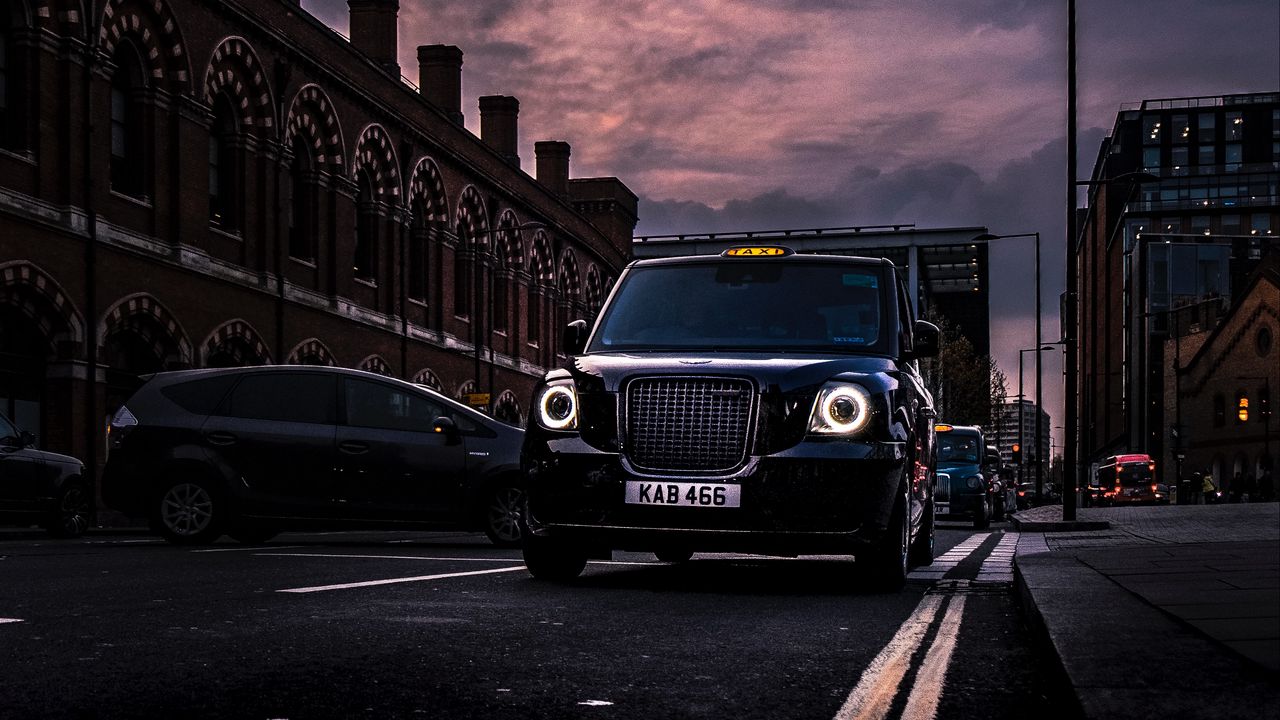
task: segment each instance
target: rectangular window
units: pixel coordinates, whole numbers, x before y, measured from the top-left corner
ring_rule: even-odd
[[[1251,219],[1251,234],[1256,235],[1266,235],[1271,234],[1270,213],[1255,213]]]
[[[1210,167],[1214,165],[1216,161],[1216,148],[1212,145],[1200,145],[1198,149],[1197,161],[1199,166],[1204,167]]]
[[[1243,117],[1240,111],[1226,113],[1225,120],[1225,138],[1228,142],[1241,140],[1243,135]]]
[[[1145,170],[1149,172],[1158,172],[1160,168],[1160,148],[1156,147],[1151,147],[1143,149],[1143,165]]]
[[[1241,216],[1237,214],[1225,214],[1221,216],[1221,228],[1223,234],[1230,235],[1241,234],[1242,229],[1241,220]]]
[[[1198,142],[1205,143],[1213,143],[1216,139],[1216,116],[1212,113],[1201,113],[1198,117]]]
[[[1184,146],[1176,146],[1171,149],[1171,165],[1172,174],[1176,176],[1188,174],[1189,156],[1189,148]]]
[[[335,422],[335,376],[327,373],[286,373],[270,372],[244,377],[224,404],[224,415],[235,417],[283,422],[331,424]]]
[[[1272,110],[1272,138],[1280,138],[1280,109]]]
[[[1191,217],[1192,233],[1199,235],[1210,235],[1210,220],[1208,216],[1198,215]]]
[[[1188,115],[1174,115],[1172,120],[1174,133],[1173,138],[1173,142],[1178,143],[1187,143],[1190,139],[1191,130]]]
[[[1224,162],[1224,169],[1228,172],[1239,171],[1242,158],[1242,146],[1238,143],[1225,145]]]
[[[1160,142],[1161,121],[1159,115],[1147,115],[1143,117],[1143,145],[1158,145]]]

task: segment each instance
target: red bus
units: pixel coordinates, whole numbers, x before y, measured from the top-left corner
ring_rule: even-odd
[[[1168,502],[1168,491],[1155,481],[1155,462],[1148,454],[1121,454],[1109,457],[1098,469],[1093,486],[1089,490],[1092,499],[1100,505],[1139,504],[1159,504]]]

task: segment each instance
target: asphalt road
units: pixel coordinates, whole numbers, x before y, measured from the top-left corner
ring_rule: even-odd
[[[903,592],[881,595],[859,587],[850,559],[699,555],[683,566],[661,564],[650,555],[615,553],[613,563],[593,562],[579,581],[569,586],[534,582],[522,567],[518,552],[490,547],[482,536],[436,533],[285,534],[261,547],[224,541],[205,548],[176,547],[145,535],[98,535],[66,542],[15,532],[0,536],[0,718],[616,718],[1056,717],[1042,661],[1033,651],[1006,574],[1016,536],[997,526],[979,533],[958,525],[939,532],[939,564],[919,571]]]

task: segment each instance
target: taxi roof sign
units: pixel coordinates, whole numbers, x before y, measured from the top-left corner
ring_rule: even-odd
[[[740,246],[729,248],[721,254],[725,257],[771,257],[784,256],[794,254],[794,251],[789,248],[781,246]]]
[[[949,424],[939,424],[935,425],[935,432],[950,432],[953,428],[953,426]]]

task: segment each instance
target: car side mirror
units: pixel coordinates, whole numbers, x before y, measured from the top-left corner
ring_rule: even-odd
[[[456,443],[460,436],[460,432],[455,421],[451,418],[447,416],[440,416],[433,421],[432,429],[434,433],[444,434],[449,444]]]
[[[566,356],[574,356],[580,354],[585,347],[588,331],[586,321],[579,319],[571,322],[566,325],[563,332],[562,341],[562,348]]]
[[[940,332],[938,327],[932,323],[922,320],[916,320],[913,330],[913,339],[912,358],[928,358],[937,356],[939,352],[940,338]]]

